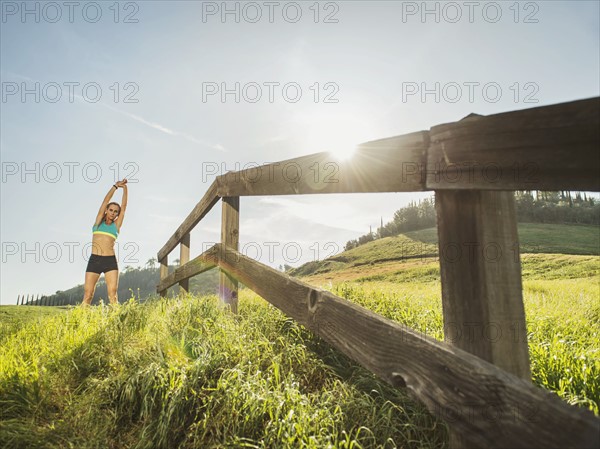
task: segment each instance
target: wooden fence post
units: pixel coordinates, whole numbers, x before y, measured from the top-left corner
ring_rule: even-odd
[[[239,245],[239,197],[222,197],[222,217],[221,240],[223,247],[235,249],[237,252]],[[221,269],[220,276],[219,295],[223,304],[228,305],[233,313],[237,313],[238,297],[238,281]],[[218,257],[226,257],[225,252]]]
[[[190,260],[190,233],[186,233],[182,238],[180,242],[180,266],[182,266]],[[189,292],[189,277],[188,279],[184,279],[179,282],[180,290],[180,294],[183,294]]]
[[[160,280],[162,281],[168,274],[168,255],[165,255],[164,258],[163,258],[159,260],[160,266]],[[167,293],[167,289],[160,291],[159,294],[161,297],[165,297]]]
[[[514,193],[509,191],[452,190],[438,190],[435,197],[438,226],[439,249],[445,341],[469,352],[527,381],[531,378],[523,300]],[[457,434],[450,429],[450,447],[458,448],[472,447],[464,435]]]

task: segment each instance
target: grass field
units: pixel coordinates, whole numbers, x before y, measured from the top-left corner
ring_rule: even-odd
[[[404,391],[392,389],[246,290],[242,293],[239,317],[222,313],[213,297],[158,301],[144,304],[131,303],[114,310],[98,307],[87,310],[78,308],[30,323],[14,332],[0,351],[0,406],[3,411],[0,427],[0,446],[6,448],[122,448],[313,447],[444,447],[446,428],[420,405],[410,400]]]
[[[600,230],[598,226],[584,225],[573,225],[530,223],[518,223],[518,234],[521,253],[553,253],[583,255],[600,255]],[[437,228],[430,228],[406,233],[406,237],[428,244],[437,244]]]
[[[432,416],[403,389],[393,389],[245,288],[240,291],[240,313],[235,317],[219,309],[216,297],[188,297],[141,303],[132,301],[118,307],[60,308],[3,306],[0,313],[0,448],[297,448],[447,448],[447,424]],[[596,255],[522,254],[523,289],[533,383],[553,392],[570,404],[600,413],[600,257]],[[394,245],[382,239],[323,263],[302,267],[309,274],[304,280],[440,340],[444,339],[438,261],[428,253],[427,230],[420,235],[398,238]],[[409,258],[388,258],[401,249]],[[369,258],[381,261],[371,264]]]
[[[42,321],[46,318],[65,311],[67,307],[31,307],[9,306],[0,306],[0,344],[2,344],[4,339],[15,333],[17,331],[22,327],[32,323]]]
[[[414,259],[422,259],[429,256],[436,256],[438,252],[437,243],[437,228],[429,228],[422,230],[410,232],[396,236],[379,239],[333,256],[325,260],[310,262],[289,272],[294,276],[307,276],[369,265],[368,271],[374,266],[381,263]],[[532,253],[582,255],[600,255],[600,228],[596,226],[518,223],[520,253]],[[359,270],[365,272],[364,267]]]

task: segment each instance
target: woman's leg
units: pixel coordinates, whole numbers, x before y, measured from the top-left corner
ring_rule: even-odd
[[[82,305],[87,306],[91,304],[95,290],[96,284],[100,276],[100,273],[89,272],[85,272],[84,296]]]
[[[105,280],[107,287],[107,291],[109,299],[111,305],[115,305],[118,304],[118,297],[117,293],[118,287],[118,278],[119,274],[118,270],[112,270],[105,273]]]

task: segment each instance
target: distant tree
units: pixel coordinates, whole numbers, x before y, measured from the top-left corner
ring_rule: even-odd
[[[519,222],[555,223],[600,224],[600,207],[594,199],[583,192],[560,191],[553,192],[541,191],[516,191],[515,196],[517,211],[517,218]],[[436,223],[435,201],[433,197],[416,203],[412,202],[394,213],[393,220],[380,226],[376,234],[369,233],[347,242],[344,248],[346,251],[376,239],[392,236],[407,232],[434,227]]]
[[[347,251],[354,248],[358,246],[358,240],[354,239],[347,242],[344,248],[345,251]]]

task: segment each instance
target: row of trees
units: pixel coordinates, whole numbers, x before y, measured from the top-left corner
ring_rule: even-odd
[[[584,192],[551,192],[517,191],[515,197],[519,222],[550,223],[571,223],[600,225],[600,202]],[[392,221],[380,225],[376,232],[370,232],[346,243],[345,251],[377,239],[436,226],[435,200],[433,196],[418,202],[413,202],[395,212]],[[143,299],[156,293],[156,286],[159,281],[159,270],[156,258],[151,258],[146,263],[144,268],[127,266],[120,276],[118,294],[120,300],[124,301],[133,296]],[[190,292],[200,295],[217,293],[218,288],[218,270],[211,270],[190,279]],[[46,299],[57,304],[79,304],[83,297],[83,284],[64,291],[58,291]],[[101,297],[107,302],[105,281],[100,281],[97,286],[93,302],[97,304]],[[179,287],[175,286],[168,290],[169,295],[177,294]],[[177,258],[169,268],[170,272],[180,264]],[[289,271],[292,267],[287,265],[278,267],[282,271]]]
[[[556,192],[534,191],[516,191],[515,196],[518,221],[530,223],[579,224],[600,225],[600,204],[597,200],[583,192],[560,191]],[[407,206],[396,211],[392,220],[384,225],[383,221],[376,232],[370,232],[346,243],[345,250],[351,249],[380,238],[398,235],[407,232],[434,227],[436,223],[435,201],[433,197],[417,202],[412,202]]]
[[[517,191],[515,195],[516,201],[518,221],[527,223],[580,224],[596,225],[600,224],[600,202],[591,196],[587,196],[587,192],[571,192],[567,191],[557,192],[543,192]]]
[[[143,300],[156,294],[156,287],[159,282],[160,274],[156,258],[151,258],[146,263],[144,268],[140,267],[127,266],[120,274],[119,279],[118,295],[120,303],[126,301],[133,296],[139,300]],[[198,295],[213,294],[218,291],[218,270],[211,270],[190,279],[190,292]],[[64,291],[58,291],[47,298],[48,303],[59,304],[68,304],[75,305],[82,302],[84,290],[83,284]],[[97,285],[92,304],[98,304],[101,298],[108,304],[106,285],[102,277]],[[180,286],[176,285],[169,289],[167,295],[177,295]],[[173,265],[169,265],[170,272],[177,268],[180,260],[176,259]]]
[[[398,235],[403,233],[432,227],[436,225],[436,218],[434,198],[430,198],[417,202],[412,202],[407,206],[396,211],[392,220],[384,225],[383,221],[376,232],[370,232],[346,243],[345,250],[351,249],[380,238]]]

